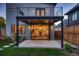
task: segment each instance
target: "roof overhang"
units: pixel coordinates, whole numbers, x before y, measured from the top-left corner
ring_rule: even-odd
[[[15,18],[19,21],[26,22],[24,23],[31,24],[42,24],[51,25],[55,22],[62,20],[63,20],[63,16],[40,16],[42,17],[38,16],[26,16],[28,17],[24,16],[18,16]]]
[[[70,10],[66,13],[64,14],[67,15],[68,15],[77,10],[79,10],[79,4],[78,4],[75,6]]]
[[[61,20],[65,17],[63,16],[16,16],[17,21],[18,20],[20,20],[27,19],[25,20],[32,19],[30,20],[37,19],[41,19],[39,20],[44,19],[50,19],[57,20]]]

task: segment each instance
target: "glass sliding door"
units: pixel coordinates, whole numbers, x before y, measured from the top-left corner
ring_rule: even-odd
[[[44,39],[48,40],[49,38],[49,26],[47,25],[32,25],[31,28],[31,35],[33,40],[46,40]]]

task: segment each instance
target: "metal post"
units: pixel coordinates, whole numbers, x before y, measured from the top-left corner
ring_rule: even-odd
[[[63,49],[63,43],[64,39],[63,28],[63,18],[61,21],[61,46]]]
[[[16,22],[16,46],[18,46],[19,42],[18,38],[19,40],[18,36],[19,37],[18,33],[19,35],[18,30],[18,26],[19,24],[17,19]]]
[[[19,35],[18,28],[19,23],[17,18],[16,21],[16,46],[18,47],[19,42],[18,38],[19,40],[18,36],[19,37],[18,33]],[[17,17],[18,15],[18,7],[17,9]]]

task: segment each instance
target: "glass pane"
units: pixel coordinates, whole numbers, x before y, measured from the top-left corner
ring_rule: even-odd
[[[77,20],[77,12],[75,12],[74,19]]]
[[[35,40],[42,39],[48,39],[49,34],[48,36],[49,32],[49,26],[47,25],[32,25],[31,27],[32,39],[37,39]]]
[[[44,16],[45,14],[44,10],[41,10],[41,16]]]
[[[40,16],[40,10],[37,10],[36,12],[37,14],[35,15]]]
[[[25,31],[25,26],[21,25],[19,25],[19,30],[18,28],[19,32],[18,30],[19,33],[24,33]],[[12,33],[16,33],[16,25],[12,25]]]

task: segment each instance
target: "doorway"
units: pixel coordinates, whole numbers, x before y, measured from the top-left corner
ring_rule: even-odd
[[[31,25],[31,34],[32,40],[48,40],[49,38],[49,26],[47,25]]]

